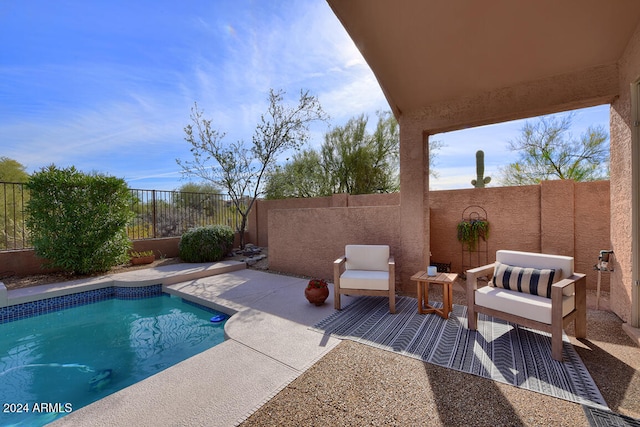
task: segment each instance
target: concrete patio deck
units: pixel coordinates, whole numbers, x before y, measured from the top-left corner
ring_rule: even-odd
[[[227,322],[225,329],[227,341],[86,407],[77,410],[51,424],[55,426],[109,426],[118,425],[157,426],[165,425],[178,426],[228,426],[237,425],[291,382],[338,344],[339,340],[323,336],[307,329],[334,311],[331,296],[323,306],[317,307],[308,303],[303,293],[307,280],[246,269],[224,272],[228,265],[220,262],[223,273],[205,277],[193,277],[183,281],[179,279],[181,269],[188,275],[201,268],[190,264],[181,264],[120,274],[115,279],[121,282],[158,283],[171,270],[169,284],[162,285],[165,291],[233,315]],[[47,287],[59,292],[69,287],[64,284]],[[67,283],[75,288],[96,283]],[[212,267],[207,267],[208,274],[213,274]],[[10,291],[9,299],[16,297],[12,293],[17,291]],[[38,291],[31,289],[31,296]]]

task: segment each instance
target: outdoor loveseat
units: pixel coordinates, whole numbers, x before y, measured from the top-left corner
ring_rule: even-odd
[[[552,359],[562,361],[563,328],[575,320],[575,337],[586,338],[586,275],[574,272],[574,261],[572,257],[515,251],[499,250],[496,254],[496,263],[467,270],[468,326],[470,330],[477,330],[478,312],[492,316],[527,327],[552,333]],[[478,280],[481,276],[490,278],[489,286],[478,288]]]
[[[334,261],[334,308],[340,311],[341,307],[340,294],[384,296],[389,298],[389,307],[390,313],[395,313],[395,264],[388,245],[345,245],[345,255]]]

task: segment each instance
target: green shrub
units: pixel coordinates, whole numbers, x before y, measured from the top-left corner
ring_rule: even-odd
[[[228,251],[232,248],[234,239],[234,233],[231,227],[224,225],[212,225],[214,226],[197,227],[190,230],[182,235],[179,245],[179,255],[182,260],[188,262],[211,262],[221,260]]]
[[[128,262],[127,252],[131,245],[126,233],[126,227],[131,215],[129,207],[129,191],[125,181],[121,179],[97,174],[88,175],[80,172],[74,168],[60,169],[52,165],[32,175],[27,183],[31,196],[26,209],[28,214],[26,221],[34,248],[36,254],[48,261],[47,266],[59,268],[71,273],[82,274],[108,271],[112,266]]]

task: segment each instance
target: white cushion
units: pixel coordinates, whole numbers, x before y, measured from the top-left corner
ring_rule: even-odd
[[[574,258],[566,256],[544,254],[527,252],[504,250],[498,250],[496,253],[496,261],[513,266],[524,267],[528,267],[540,269],[553,269],[562,270],[561,274],[553,280],[557,281],[572,276],[574,272]]]
[[[479,289],[475,292],[475,301],[476,305],[493,309],[537,321],[551,325],[551,299],[534,295],[518,292],[511,291],[500,288],[486,286]],[[563,304],[562,313],[563,317],[570,313],[575,308],[575,295],[563,296]]]
[[[345,245],[345,252],[346,259],[345,268],[347,270],[366,270],[389,271],[388,261],[389,263],[389,246],[385,245]]]
[[[340,288],[353,289],[380,290],[389,290],[389,273],[386,271],[362,270],[345,270],[340,277]]]

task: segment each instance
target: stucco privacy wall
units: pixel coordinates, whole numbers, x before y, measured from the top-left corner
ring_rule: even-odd
[[[23,249],[25,250],[4,251],[0,251],[0,276],[9,275],[22,276],[60,271],[58,268],[50,268],[46,269],[42,267],[47,261],[35,255],[34,249]],[[165,238],[138,240],[132,241],[132,250],[141,252],[150,250],[154,252],[157,259],[178,257],[180,237],[169,237]],[[236,232],[234,238],[234,247],[238,247],[240,242],[239,233]],[[248,233],[245,233],[245,241],[250,242]]]
[[[319,197],[317,198],[269,200],[256,200],[250,212],[247,229],[249,237],[247,241],[257,245],[265,247],[269,246],[268,233],[268,215],[270,210],[277,209],[317,208],[331,207],[333,202],[331,197]]]
[[[333,267],[332,262],[344,253],[344,246],[349,243],[366,244],[388,244],[393,255],[398,259],[397,264],[401,264],[402,255],[399,233],[399,206],[371,206],[369,207],[347,207],[304,209],[274,209],[269,212],[268,224],[269,228],[269,269],[279,271],[328,279],[332,281]]]
[[[633,244],[632,225],[632,131],[633,123],[631,97],[631,86],[640,79],[640,26],[638,26],[618,64],[619,73],[618,84],[619,97],[615,99],[611,105],[610,114],[610,132],[611,154],[610,162],[611,178],[611,239],[616,261],[615,270],[612,274],[611,283],[611,309],[626,322],[631,322],[632,287],[633,275],[632,248]]]
[[[248,241],[260,246],[269,247],[268,216],[270,211],[276,209],[315,208],[338,207],[376,206],[399,205],[399,193],[389,193],[391,194],[358,195],[336,194],[330,197],[307,198],[268,200],[257,200],[251,212],[248,227]]]
[[[600,250],[610,249],[609,228],[609,181],[574,183],[570,181],[547,181],[540,185],[519,187],[497,187],[430,192],[430,246],[433,262],[452,262],[452,270],[460,272],[462,263],[462,246],[457,240],[457,223],[461,220],[463,210],[469,205],[480,205],[486,210],[491,229],[488,245],[487,262],[494,262],[497,249],[507,249],[570,255],[575,257],[576,270],[587,274],[588,289],[596,289],[597,276],[593,268]],[[387,203],[392,195],[370,195],[367,202],[373,206],[311,209],[272,209],[269,214],[269,268],[273,270],[332,279],[332,261],[343,253],[344,245],[351,243],[390,244],[398,266],[405,262],[407,246],[403,246],[399,235],[400,221],[398,206],[374,206],[376,199]],[[398,275],[400,293],[411,294],[415,293],[414,284]],[[603,291],[609,290],[609,274],[604,274],[602,284]],[[347,204],[351,207],[354,196],[347,196]]]
[[[45,261],[37,256],[32,249],[23,249],[25,250],[0,251],[0,274],[4,277],[14,275],[19,276],[35,274],[41,274],[58,271],[56,269],[47,269],[41,268]]]
[[[431,231],[430,244],[433,262],[451,263],[453,271],[460,272],[462,268],[462,247],[457,238],[457,225],[462,219],[463,211],[470,206],[479,206],[486,210],[490,228],[490,236],[487,242],[488,251],[486,262],[483,257],[481,263],[494,261],[496,249],[504,249],[540,252],[540,236],[541,232],[540,207],[541,186],[525,186],[523,187],[503,187],[439,191],[432,191],[430,199],[430,211]]]
[[[596,290],[597,275],[593,270],[600,250],[611,249],[609,234],[609,181],[578,183],[571,181],[545,181],[540,186],[504,187],[442,191],[431,192],[431,249],[433,262],[451,262],[453,271],[461,271],[462,257],[462,247],[457,241],[457,224],[462,218],[462,212],[467,206],[476,205],[483,207],[487,212],[487,218],[490,224],[490,237],[487,242],[487,262],[495,261],[495,252],[500,249],[528,251],[574,256],[576,271],[587,274],[587,288]],[[602,276],[602,290],[607,291],[609,287],[609,273]]]
[[[42,267],[47,261],[35,255],[34,249],[24,249],[26,250],[4,251],[0,251],[0,275],[13,275],[20,276],[45,273],[58,271],[61,269],[53,268],[46,269]],[[177,257],[180,237],[172,237],[168,238],[163,238],[132,241],[132,249],[135,251],[144,251],[153,250],[157,258],[166,257]],[[236,245],[239,241],[238,236],[236,236]]]
[[[575,183],[574,191],[575,205],[574,226],[575,250],[574,254],[576,270],[587,274],[587,285],[589,289],[596,289],[597,275],[593,268],[596,263],[600,250],[612,250],[610,234],[610,186],[609,181],[597,181],[590,183]],[[611,273],[604,273],[602,277],[602,286],[605,291],[609,290]]]

